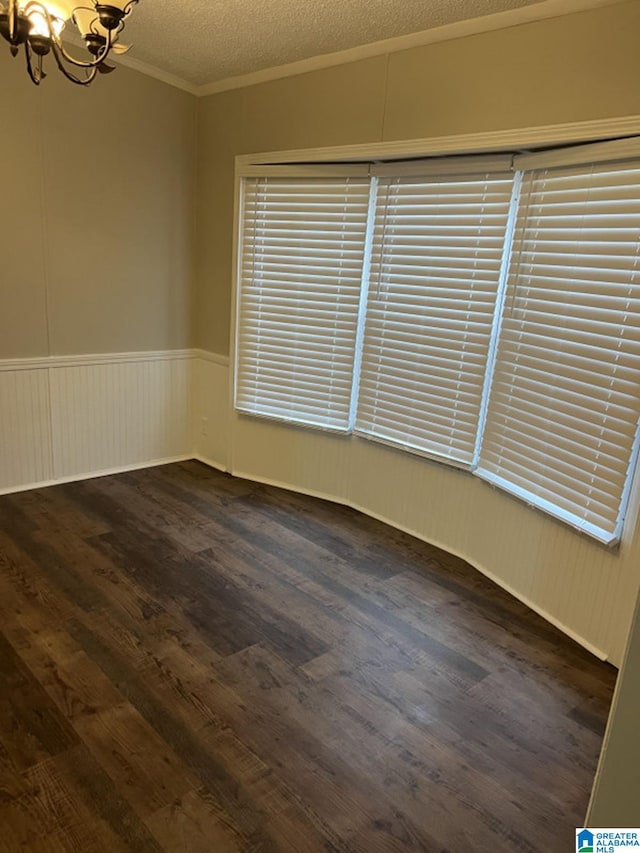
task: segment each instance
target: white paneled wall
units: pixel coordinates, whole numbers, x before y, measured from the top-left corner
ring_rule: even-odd
[[[0,362],[0,493],[180,458],[192,456],[190,420],[193,364],[193,352],[189,351],[66,357]]]
[[[90,472],[120,468],[155,460],[168,459],[187,455],[190,451],[189,406],[191,358],[164,358],[151,360],[88,364],[55,368],[50,371],[54,469],[56,477],[67,478]]]
[[[192,445],[196,457],[217,468],[227,471],[230,445],[229,436],[229,402],[230,396],[228,358],[203,351],[196,351],[192,368]]]
[[[617,551],[608,549],[466,473],[366,441],[238,415],[230,409],[228,359],[196,350],[174,352],[70,357],[0,362],[0,493],[190,456],[240,476],[268,482],[346,503],[461,556],[596,653],[620,664],[640,580],[640,532],[637,521],[640,488],[637,482],[623,542]]]
[[[11,369],[0,370],[0,490],[11,490],[32,483],[48,481],[53,477],[49,399],[49,378],[47,369],[20,369],[19,362],[14,362]]]

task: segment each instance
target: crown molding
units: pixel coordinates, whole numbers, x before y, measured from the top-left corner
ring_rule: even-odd
[[[226,78],[193,88],[193,93],[201,97],[324,69],[381,55],[521,25],[555,17],[559,17],[604,6],[620,4],[621,0],[544,0],[533,5],[449,24],[443,26],[362,45],[344,50],[316,56],[295,62],[272,67],[247,74]]]
[[[179,77],[154,66],[134,58],[126,54],[109,56],[109,60],[150,77],[195,96],[200,96],[199,87]]]
[[[195,96],[198,92],[198,87],[190,82],[150,64],[141,61],[127,54],[121,54],[109,53],[109,62],[129,68],[171,86],[183,90]],[[86,46],[83,40],[77,32],[66,29],[63,35],[63,42],[86,51]]]

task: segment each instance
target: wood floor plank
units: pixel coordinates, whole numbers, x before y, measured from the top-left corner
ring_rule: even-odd
[[[164,531],[152,530],[149,523],[122,517],[119,506],[110,496],[98,494],[99,485],[83,484],[83,502],[102,507],[107,517],[118,521],[117,528],[110,533],[91,538],[91,542],[126,574],[132,572],[140,583],[144,584],[160,602],[179,601],[193,623],[203,632],[209,632],[211,644],[222,653],[232,653],[261,641],[275,645],[279,653],[299,661],[317,656],[326,648],[325,644],[308,634],[300,623],[272,612],[265,602],[239,588],[236,584],[220,578],[215,572],[216,558],[213,548],[207,555],[175,552]],[[146,545],[144,553],[139,550],[140,536],[145,537]],[[160,562],[165,570],[160,574],[156,569]]]
[[[460,804],[460,790],[464,790],[468,799],[473,798],[474,808],[469,811],[464,826],[461,822],[458,843],[462,846],[472,842],[489,844],[497,842],[492,825],[495,820],[493,812],[500,812],[500,802],[496,795],[506,796],[506,790],[500,790],[466,764],[463,768],[467,774],[459,773],[455,752],[449,751],[447,763],[451,781],[444,779],[439,772],[430,772],[427,763],[423,761],[421,785],[418,776],[418,762],[409,754],[410,738],[399,749],[401,741],[387,739],[363,717],[350,714],[344,703],[345,692],[341,689],[335,691],[312,689],[309,683],[284,663],[258,647],[235,655],[216,667],[244,697],[264,708],[271,708],[288,718],[291,726],[297,724],[296,731],[303,731],[311,708],[315,710],[313,738],[325,749],[336,754],[330,766],[346,763],[340,777],[349,779],[349,772],[356,772],[361,779],[377,778],[382,781],[388,813],[395,816],[390,825],[395,833],[402,826],[406,846],[411,838],[420,839],[421,814],[428,811],[457,824],[453,817]],[[517,841],[521,850],[533,849],[515,832],[511,832],[504,850]],[[464,784],[458,790],[455,783],[464,777]],[[395,844],[393,832],[388,840],[390,845]],[[399,753],[404,753],[408,759],[399,761]],[[369,815],[369,825],[379,818]],[[403,730],[405,735],[414,732],[408,727]],[[383,831],[378,827],[377,834],[382,837]],[[428,843],[424,837],[421,845]]]
[[[124,849],[119,840],[104,821],[86,805],[77,788],[65,778],[60,765],[60,757],[37,764],[24,774],[24,778],[47,819],[47,825],[42,828],[41,839],[43,849],[77,851],[102,851],[108,846],[116,852]]]
[[[71,634],[114,681],[123,685],[123,691],[130,703],[217,800],[219,809],[228,825],[234,825],[240,835],[251,837],[265,824],[265,817],[248,796],[236,774],[238,768],[228,768],[211,747],[202,733],[196,733],[182,722],[171,706],[164,705],[147,688],[142,678],[117,654],[103,643],[100,638],[78,621],[68,626]],[[265,837],[265,851],[272,849]],[[231,702],[240,705],[240,701],[232,698]]]
[[[64,486],[55,490],[45,489],[21,492],[16,500],[22,511],[27,517],[37,531],[67,532],[72,533],[82,538],[108,532],[108,525],[104,520],[93,517],[88,513],[82,511],[74,503],[64,499]]]
[[[123,702],[123,697],[116,687],[71,639],[65,631],[53,630],[32,635],[30,644],[21,649],[20,656],[40,683],[64,718],[72,722],[84,716],[92,716],[101,711],[110,709]]]
[[[396,617],[392,611],[381,607],[367,594],[366,585],[362,591],[362,579],[354,575],[353,567],[341,556],[344,549],[337,548],[334,541],[330,543],[333,550],[329,551],[324,545],[310,542],[307,537],[301,535],[299,525],[294,526],[292,535],[291,526],[283,523],[283,514],[277,514],[277,523],[271,525],[269,531],[264,520],[255,516],[245,521],[241,529],[242,536],[252,542],[264,552],[272,555],[281,563],[287,563],[332,594],[344,605],[348,605],[353,619],[356,614],[370,624],[381,626],[401,637],[406,646],[423,650],[431,657],[438,657],[447,665],[460,671],[473,679],[479,679],[488,673],[483,667],[430,636],[425,627],[421,630]]]
[[[196,781],[154,730],[129,703],[124,702],[120,705],[88,716],[77,717],[74,727],[92,755],[103,768],[139,815],[143,818],[156,811],[192,788]]]
[[[58,851],[98,851],[110,849],[117,853],[124,851],[117,838],[109,829],[108,825],[93,813],[62,776],[58,764],[60,756],[38,763],[19,775],[24,790],[19,796],[0,805],[0,851],[30,849]]]
[[[92,814],[108,840],[103,847],[104,851],[135,851],[135,853],[156,853],[164,849],[139,816],[135,808],[125,796],[125,791],[115,783],[103,767],[83,743],[77,747],[56,757],[56,764],[60,774],[68,788],[73,792],[76,801],[81,800],[88,811]]]
[[[375,601],[361,592],[362,577],[338,556],[279,525],[269,524],[260,514],[240,516],[236,502],[230,523],[239,534],[238,541],[234,546],[246,566],[259,555],[263,562],[261,568],[268,568],[264,563],[265,558],[279,567],[280,572],[287,568],[293,571],[288,577],[292,584],[317,594],[320,589],[320,600],[341,610],[348,606],[348,624],[361,623],[368,629],[387,636],[391,635],[390,643],[398,642],[413,655],[422,649],[431,660],[437,653],[444,663],[459,670],[473,681],[487,674],[482,666],[413,627],[409,623],[396,619],[391,611],[380,608]],[[214,507],[208,509],[211,515],[219,518],[220,510]],[[227,555],[227,569],[235,558]],[[216,550],[224,552],[224,545]]]
[[[10,638],[14,647],[33,632],[49,629],[54,625],[61,626],[73,612],[74,605],[51,585],[36,562],[32,560],[0,528],[0,614],[5,635]],[[32,624],[28,624],[28,619],[36,620]]]
[[[192,461],[0,497],[0,853],[20,851],[270,853],[485,853],[562,853],[584,814],[615,679],[615,670],[594,658],[463,561],[347,508],[232,477]]]
[[[68,721],[60,714],[42,686],[24,664],[4,635],[0,631],[0,681],[3,687],[0,697],[0,740],[15,768],[21,772],[47,758],[72,747],[77,741],[77,737]]]
[[[147,824],[164,849],[178,853],[238,853],[247,846],[236,832],[222,820],[217,803],[205,790],[192,790],[149,817]]]

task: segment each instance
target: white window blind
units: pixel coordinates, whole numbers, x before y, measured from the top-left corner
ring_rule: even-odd
[[[478,474],[608,543],[620,534],[640,409],[640,160],[613,163],[539,168],[524,173],[500,336]],[[543,162],[546,155],[532,155],[529,161],[523,157],[518,165],[526,170],[528,163]]]
[[[370,185],[365,166],[327,172],[302,169],[300,177],[284,177],[278,169],[273,176],[244,178],[240,247],[239,303],[237,311],[236,406],[240,411],[343,431],[349,428],[354,362]]]
[[[513,183],[509,157],[486,161],[476,159],[377,168],[378,184],[356,426],[357,432],[468,466],[473,460],[505,240]]]

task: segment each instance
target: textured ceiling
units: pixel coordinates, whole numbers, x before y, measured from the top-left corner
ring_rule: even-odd
[[[252,0],[141,0],[129,19],[123,41],[135,43],[131,57],[195,85],[201,85],[369,43],[534,4],[542,0]]]

